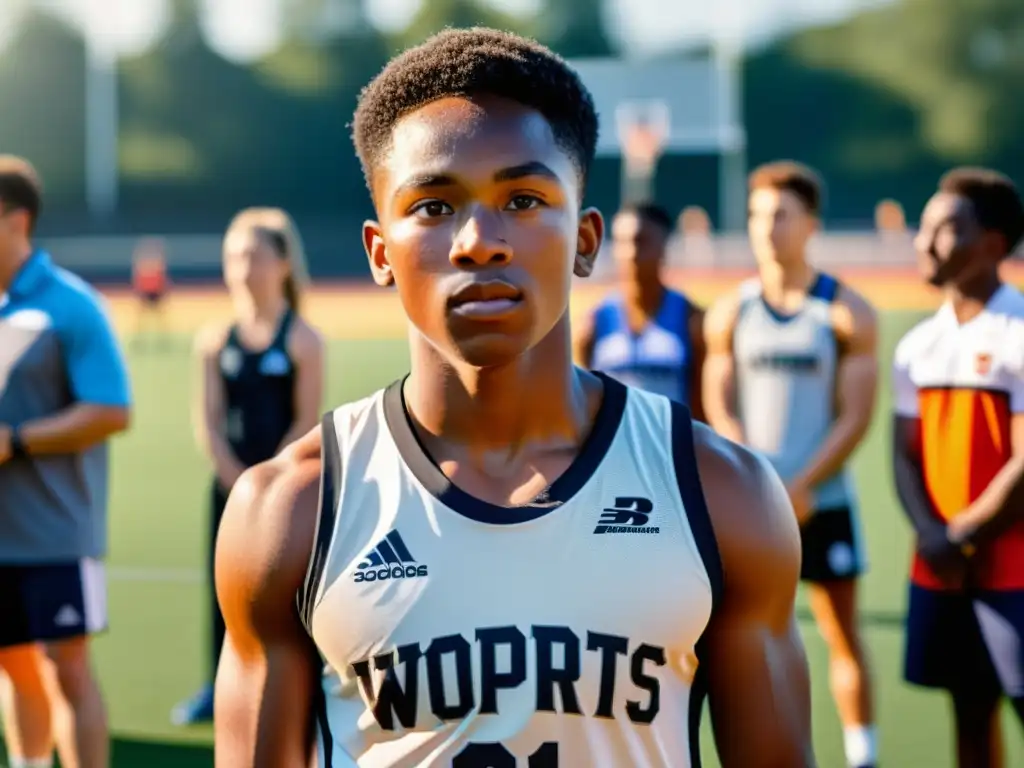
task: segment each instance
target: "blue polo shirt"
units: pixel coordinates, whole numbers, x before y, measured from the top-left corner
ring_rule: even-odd
[[[125,407],[131,404],[127,368],[101,296],[80,278],[53,264],[49,254],[37,250],[20,269],[6,294],[0,294],[0,424],[18,425],[56,414],[77,403]],[[108,449],[104,443],[75,454],[14,458],[0,466],[0,564],[58,563],[105,556],[107,544]]]

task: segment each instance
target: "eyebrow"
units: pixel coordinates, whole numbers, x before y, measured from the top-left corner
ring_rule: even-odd
[[[498,183],[517,180],[528,177],[541,177],[554,181],[558,181],[558,176],[553,170],[543,163],[538,161],[533,161],[502,169],[494,173],[493,180]],[[428,173],[411,176],[398,186],[396,193],[408,190],[436,188],[456,185],[456,177],[446,174],[435,174]]]

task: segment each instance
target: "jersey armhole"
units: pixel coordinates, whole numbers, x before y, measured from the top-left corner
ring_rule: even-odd
[[[679,492],[693,537],[709,580],[712,596],[712,613],[720,603],[724,586],[723,570],[717,542],[701,484],[695,449],[692,417],[688,408],[683,404],[672,402],[671,424],[673,463]]]
[[[332,410],[323,417],[321,425],[321,461],[322,465],[318,508],[313,547],[304,582],[296,599],[300,618],[308,633],[312,632],[312,617],[320,584],[322,580],[336,524],[341,492],[342,459]]]

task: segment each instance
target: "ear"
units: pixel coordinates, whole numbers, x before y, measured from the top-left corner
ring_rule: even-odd
[[[595,208],[587,208],[582,211],[579,219],[574,267],[574,275],[585,278],[592,273],[603,243],[605,226],[602,214]]]
[[[374,282],[379,286],[386,287],[394,284],[394,277],[388,259],[385,245],[380,224],[372,220],[366,220],[363,225],[362,234],[363,242]]]

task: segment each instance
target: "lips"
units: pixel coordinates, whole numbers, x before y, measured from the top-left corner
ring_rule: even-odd
[[[451,295],[448,301],[448,307],[451,312],[462,316],[478,318],[496,318],[501,317],[516,309],[523,299],[522,291],[509,283],[504,281],[470,282]]]

